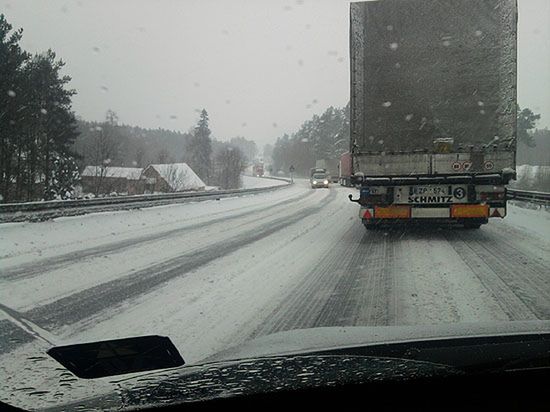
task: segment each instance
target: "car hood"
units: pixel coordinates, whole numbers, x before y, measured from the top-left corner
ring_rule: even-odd
[[[88,397],[73,404],[62,402],[51,410],[64,410],[79,406],[92,410],[127,409],[209,400],[218,398],[301,388],[321,387],[328,385],[381,380],[415,379],[424,377],[447,376],[468,373],[478,367],[501,367],[514,362],[517,366],[517,358],[526,356],[531,358],[550,357],[550,321],[517,321],[497,323],[472,323],[426,326],[352,327],[326,327],[282,332],[257,338],[223,351],[188,366],[129,375],[121,375],[109,380],[113,387],[112,392]],[[186,348],[178,348],[184,357]]]
[[[349,349],[371,345],[414,342],[420,341],[472,337],[493,337],[505,335],[516,335],[550,333],[550,321],[527,321],[496,322],[478,323],[464,323],[412,326],[341,327],[324,327],[286,331],[262,336],[203,359],[200,363],[218,362],[222,361],[282,355],[295,355],[338,350],[344,352]]]

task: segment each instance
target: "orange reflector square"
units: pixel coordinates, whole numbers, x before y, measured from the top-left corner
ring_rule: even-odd
[[[395,206],[381,207],[375,206],[375,212],[374,214],[375,218],[406,218],[404,219],[410,218],[410,210],[411,210],[409,206]]]
[[[487,218],[489,213],[489,206],[481,204],[476,204],[472,205],[451,205],[451,217],[456,218]]]

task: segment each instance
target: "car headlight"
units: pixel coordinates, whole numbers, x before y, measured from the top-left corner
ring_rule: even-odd
[[[316,183],[317,185],[317,181],[314,180],[312,183],[315,185]]]
[[[329,183],[328,180],[325,180],[324,183],[326,185]]]

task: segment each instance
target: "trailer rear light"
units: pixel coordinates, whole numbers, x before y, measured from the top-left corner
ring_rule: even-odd
[[[488,200],[504,200],[506,196],[504,192],[480,192],[482,193],[478,193],[478,198],[483,201]]]
[[[474,204],[470,205],[451,205],[451,218],[487,218],[489,215],[489,206],[485,204]]]
[[[411,210],[410,206],[396,206],[380,207],[376,206],[374,210],[374,217],[384,219],[406,219],[410,218]]]

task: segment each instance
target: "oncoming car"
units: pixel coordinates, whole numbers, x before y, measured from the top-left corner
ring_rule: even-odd
[[[321,187],[328,188],[329,186],[329,182],[328,177],[326,174],[322,173],[317,173],[312,176],[310,180],[311,186],[313,189]]]

